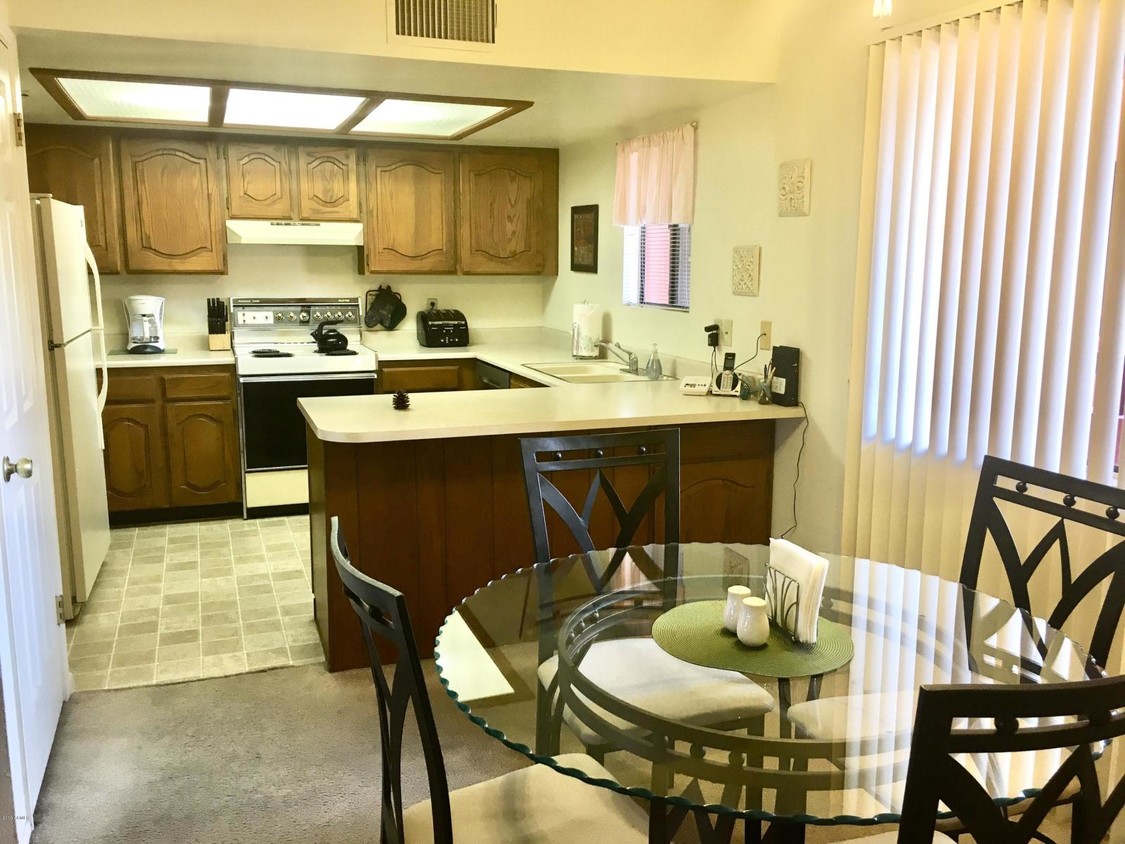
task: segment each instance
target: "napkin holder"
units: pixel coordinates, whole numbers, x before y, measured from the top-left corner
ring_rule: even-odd
[[[798,642],[797,632],[800,628],[800,609],[801,585],[798,581],[766,563],[766,590],[767,612],[772,623],[793,641]]]

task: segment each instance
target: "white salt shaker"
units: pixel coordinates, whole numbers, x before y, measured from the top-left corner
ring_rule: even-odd
[[[741,602],[741,607],[737,627],[737,636],[742,643],[749,647],[760,647],[768,641],[770,633],[766,600],[756,597],[746,597]]]
[[[741,612],[742,601],[752,595],[751,589],[741,585],[736,585],[728,588],[728,593],[723,622],[726,629],[733,634],[737,634],[738,623]]]

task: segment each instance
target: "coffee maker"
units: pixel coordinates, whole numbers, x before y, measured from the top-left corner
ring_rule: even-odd
[[[161,353],[165,350],[164,327],[164,297],[137,295],[126,297],[123,301],[128,335],[127,348],[128,353],[145,354]]]

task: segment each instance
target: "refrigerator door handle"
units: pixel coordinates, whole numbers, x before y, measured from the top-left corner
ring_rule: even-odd
[[[86,244],[85,253],[86,264],[93,277],[93,284],[96,315],[96,322],[92,330],[97,334],[99,349],[99,367],[101,371],[101,382],[98,397],[98,438],[100,447],[105,450],[104,433],[101,414],[105,407],[108,394],[108,358],[105,340],[104,316],[101,291],[100,277],[94,256],[88,244]]]

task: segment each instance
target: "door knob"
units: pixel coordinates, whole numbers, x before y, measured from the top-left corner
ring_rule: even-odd
[[[2,471],[4,483],[10,481],[13,474],[18,475],[20,478],[27,479],[33,476],[33,461],[29,458],[20,458],[13,464],[6,455],[2,459]]]

